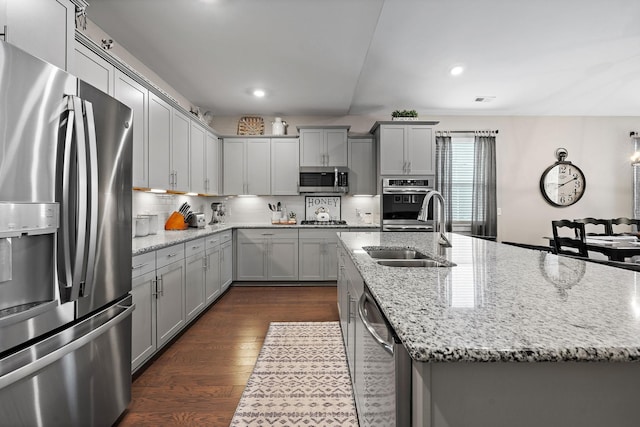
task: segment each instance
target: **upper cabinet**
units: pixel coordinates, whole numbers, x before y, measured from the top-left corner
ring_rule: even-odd
[[[271,138],[271,195],[298,195],[299,173],[299,142],[297,138]]]
[[[206,194],[213,195],[221,194],[221,190],[220,186],[221,180],[221,162],[221,144],[219,138],[208,130],[205,135],[205,178]]]
[[[271,191],[270,178],[271,140],[267,138],[223,138],[223,186],[225,195],[269,195]]]
[[[371,131],[375,136],[378,147],[379,169],[379,175],[430,175],[435,174],[435,143],[433,135],[433,126],[439,122],[413,122],[405,124],[398,124],[398,122],[377,122]]]
[[[132,157],[133,169],[132,167],[133,178],[132,183],[133,187],[145,188],[149,187],[149,160],[148,103],[149,93],[148,89],[131,78],[119,70],[116,69],[114,81],[114,97],[132,109],[133,113],[133,151]]]
[[[106,60],[76,40],[75,45],[74,64],[72,68],[72,74],[108,94],[114,96],[114,83],[115,67]]]
[[[300,141],[300,166],[308,167],[309,166],[347,166],[348,149],[347,140],[347,134],[349,126],[308,127],[307,127],[298,126]]]
[[[72,71],[74,50],[75,16],[75,5],[69,0],[0,0],[0,33],[4,34],[4,40],[64,70]]]
[[[190,146],[190,166],[189,170],[190,178],[190,186],[191,192],[202,194],[206,194],[206,185],[205,176],[206,164],[205,141],[206,130],[196,122],[192,120],[191,123]]]
[[[363,138],[349,138],[348,142],[349,148],[348,159],[349,157],[349,193],[353,195],[377,195],[375,160],[375,153],[373,140],[372,136]]]
[[[189,160],[190,162],[189,151],[191,120],[188,116],[174,108],[173,113],[171,152],[171,156],[172,190],[182,192],[190,192],[189,173]]]
[[[172,117],[173,111],[170,105],[155,94],[150,93],[148,104],[149,154],[149,188],[164,189],[164,190],[171,189],[173,184],[173,177],[170,158],[171,154],[172,122]]]

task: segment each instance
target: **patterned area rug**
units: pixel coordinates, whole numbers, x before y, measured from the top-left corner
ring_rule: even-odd
[[[358,426],[353,394],[339,323],[335,322],[272,322],[254,368],[231,423],[232,426]]]

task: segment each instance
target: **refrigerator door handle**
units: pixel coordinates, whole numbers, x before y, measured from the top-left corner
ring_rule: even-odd
[[[69,126],[73,126],[77,141],[74,145],[72,137],[65,141],[64,154],[62,197],[63,204],[61,229],[62,233],[62,258],[59,262],[61,283],[61,292],[65,301],[74,301],[81,295],[81,289],[84,285],[83,274],[85,263],[85,253],[87,234],[87,198],[88,190],[87,179],[88,175],[87,154],[82,104],[80,98],[73,96],[69,96],[69,112],[66,137],[69,137]],[[71,211],[72,204],[71,199],[75,195],[75,212]],[[78,166],[73,180],[71,174],[75,164]]]
[[[0,377],[0,389],[7,387],[27,377],[52,364],[81,347],[91,342],[101,335],[126,318],[136,308],[133,304],[125,308],[119,304],[115,306],[122,310],[119,314],[77,339],[57,349],[30,363],[8,373]]]
[[[98,212],[98,173],[97,142],[93,106],[91,102],[84,100],[82,102],[85,110],[87,125],[87,133],[86,146],[88,158],[88,172],[87,176],[90,181],[88,187],[88,217],[89,239],[85,248],[85,262],[83,269],[85,272],[84,284],[78,296],[82,297],[91,294],[94,284],[94,275],[97,246]]]

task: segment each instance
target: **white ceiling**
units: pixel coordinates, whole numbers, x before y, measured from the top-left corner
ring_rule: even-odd
[[[416,109],[420,115],[573,115],[640,116],[640,1],[636,0],[89,0],[88,17],[194,104],[217,115],[257,114],[274,115],[348,115],[388,114],[395,109]],[[257,86],[266,89],[267,97],[256,100],[249,92]],[[465,73],[455,78],[448,73],[451,67],[458,64],[465,66]],[[492,102],[476,103],[475,97],[496,97]]]

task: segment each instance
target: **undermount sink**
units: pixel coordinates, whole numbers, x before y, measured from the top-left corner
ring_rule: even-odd
[[[429,257],[417,251],[408,249],[385,249],[383,250],[373,250],[367,251],[370,257],[378,259],[428,259]]]
[[[395,267],[448,267],[455,266],[455,263],[445,262],[441,262],[430,259],[385,259],[383,260],[378,260],[377,263],[384,266]]]
[[[392,267],[454,267],[456,264],[446,260],[438,259],[409,248],[384,248],[378,249],[375,247],[363,248],[368,254],[372,258],[376,259],[376,262],[380,265]]]

